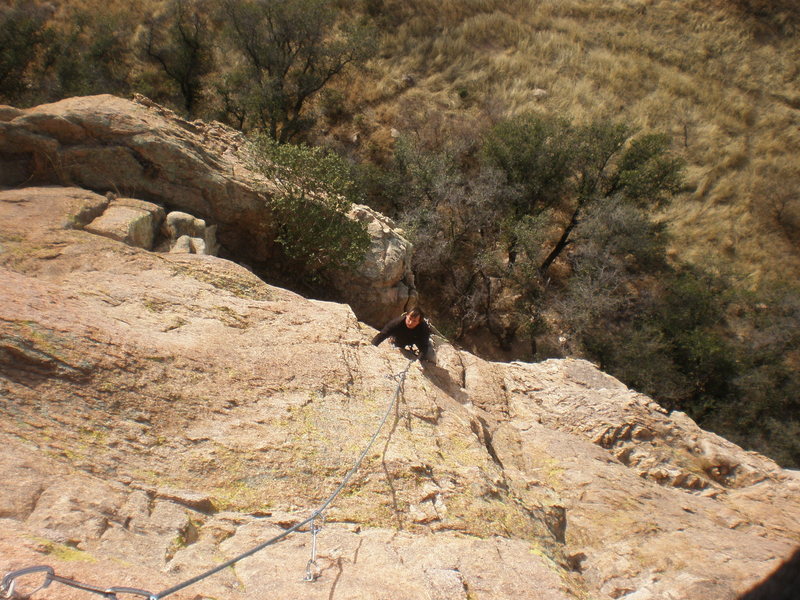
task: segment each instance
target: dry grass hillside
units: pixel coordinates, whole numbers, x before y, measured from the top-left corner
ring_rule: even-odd
[[[789,3],[771,3],[767,10],[747,1],[583,0],[367,0],[367,9],[377,18],[383,32],[381,54],[342,88],[356,118],[330,131],[349,141],[358,133],[358,150],[378,159],[386,155],[396,133],[414,133],[433,142],[473,135],[498,118],[526,111],[565,115],[576,123],[605,118],[624,121],[644,131],[667,132],[688,163],[686,190],[663,217],[670,222],[678,258],[727,272],[732,266],[750,285],[771,277],[794,279],[800,274],[800,128],[800,39],[797,35],[798,9]]]

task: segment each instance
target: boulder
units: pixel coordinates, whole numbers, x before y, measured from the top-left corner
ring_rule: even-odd
[[[162,229],[165,241],[161,250],[179,253],[187,253],[216,255],[218,250],[216,239],[216,226],[207,226],[204,220],[180,211],[173,211],[166,215]]]
[[[348,303],[361,320],[378,328],[417,303],[417,295],[410,263],[413,252],[413,245],[405,239],[392,220],[366,206],[356,205],[351,212],[351,217],[365,225],[370,238],[370,248],[363,263],[351,271],[339,271],[332,276],[332,285],[343,301]]]
[[[164,209],[157,205],[152,203],[129,198],[113,198],[103,213],[83,228],[87,231],[111,238],[121,242],[148,250],[152,250],[156,236],[164,219]]]
[[[76,97],[22,111],[9,120],[0,122],[0,164],[10,161],[25,161],[24,180],[4,183],[11,186],[25,183],[70,184],[103,194],[120,190],[135,190],[137,198],[176,208],[219,225],[220,240],[232,253],[257,260],[269,257],[272,251],[271,218],[262,194],[256,188],[256,176],[247,170],[239,157],[239,149],[245,146],[244,136],[218,123],[188,122],[142,98],[136,102],[108,95],[89,97]]]
[[[193,238],[187,235],[183,235],[176,239],[169,250],[171,253],[182,254],[197,254],[194,247]]]

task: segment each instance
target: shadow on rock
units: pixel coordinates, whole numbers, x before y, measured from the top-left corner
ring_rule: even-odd
[[[798,548],[793,555],[789,558],[768,577],[762,582],[740,597],[739,600],[792,600],[797,598],[800,593],[800,548]]]
[[[459,403],[464,404],[468,402],[468,396],[457,381],[453,379],[450,371],[431,362],[425,361],[419,361],[422,367],[423,373],[429,381]]]

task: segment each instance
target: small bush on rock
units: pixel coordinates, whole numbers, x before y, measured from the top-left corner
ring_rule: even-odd
[[[362,261],[369,244],[369,237],[363,224],[348,217],[357,190],[348,162],[334,153],[323,149],[303,145],[279,144],[267,136],[254,137],[253,145],[256,168],[270,179],[276,190],[271,190],[270,202],[278,224],[278,243],[285,254],[286,262],[284,271],[296,273],[301,280],[318,281],[326,269],[352,267]]]

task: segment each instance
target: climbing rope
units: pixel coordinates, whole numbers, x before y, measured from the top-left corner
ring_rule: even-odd
[[[319,570],[316,564],[317,544],[317,536],[321,528],[314,522],[319,519],[324,522],[324,512],[334,501],[360,467],[386,422],[403,389],[406,377],[416,357],[410,359],[403,371],[390,377],[397,381],[397,386],[387,406],[379,425],[367,444],[339,485],[334,491],[310,516],[270,539],[217,566],[189,579],[155,594],[141,589],[125,587],[115,587],[103,588],[79,582],[56,574],[53,568],[46,566],[34,566],[7,573],[0,584],[0,597],[7,599],[15,598],[17,580],[28,575],[44,573],[44,581],[33,591],[26,591],[24,597],[28,597],[56,582],[78,589],[100,595],[109,600],[120,600],[118,594],[143,597],[149,600],[160,600],[213,575],[274,544],[311,523],[312,545],[312,556],[307,565],[304,581],[315,581],[319,576]]]

